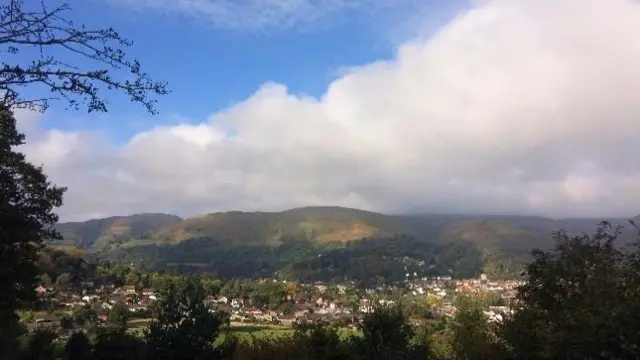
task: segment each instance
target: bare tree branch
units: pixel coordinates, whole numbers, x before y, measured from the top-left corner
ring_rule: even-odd
[[[65,100],[71,108],[77,109],[82,105],[86,105],[89,112],[96,111],[107,112],[107,102],[99,93],[104,89],[120,91],[127,95],[131,101],[142,104],[152,114],[156,114],[155,105],[157,101],[149,96],[168,94],[166,83],[153,81],[149,75],[141,70],[140,64],[137,60],[128,58],[124,50],[132,45],[131,41],[121,36],[113,29],[88,29],[83,25],[77,25],[64,16],[72,9],[66,4],[50,9],[42,2],[37,8],[27,8],[23,0],[9,0],[9,4],[0,6],[0,53],[4,53],[0,69],[0,103],[14,107],[23,107],[43,111],[48,107],[51,100]],[[72,56],[92,60],[92,68],[86,69],[69,64],[61,60],[60,49],[65,58]],[[33,98],[23,95],[24,88],[30,86],[39,86],[51,91],[51,96]],[[19,54],[36,50],[38,55],[29,63],[24,63],[24,56],[20,59]]]

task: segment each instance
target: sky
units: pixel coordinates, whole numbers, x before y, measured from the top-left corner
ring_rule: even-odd
[[[72,17],[92,27],[112,26],[135,42],[130,52],[155,79],[167,81],[172,93],[158,99],[159,116],[152,116],[116,93],[106,93],[110,112],[98,114],[66,110],[58,103],[42,114],[18,111],[19,126],[28,136],[22,149],[32,162],[43,165],[52,182],[68,188],[60,214],[63,221],[145,212],[163,212],[186,216],[218,211],[276,211],[300,206],[337,205],[390,213],[459,213],[539,215],[553,217],[613,217],[638,215],[640,199],[640,69],[640,3],[632,0],[72,0]]]

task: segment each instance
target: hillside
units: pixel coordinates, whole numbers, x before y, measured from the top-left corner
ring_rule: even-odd
[[[181,221],[180,217],[174,215],[160,214],[135,214],[128,216],[117,216],[90,220],[82,222],[75,222],[61,223],[57,225],[57,229],[62,235],[64,240],[59,245],[72,245],[82,249],[101,249],[115,243],[147,238],[152,231],[164,226]]]
[[[601,219],[553,219],[529,216],[464,215],[388,215],[355,209],[336,207],[306,207],[277,212],[242,212],[236,211],[212,213],[184,219],[168,214],[140,214],[89,220],[84,222],[62,223],[57,226],[64,238],[63,245],[73,245],[82,249],[103,249],[119,245],[130,246],[149,244],[173,244],[196,238],[214,238],[230,246],[249,245],[265,245],[278,246],[290,240],[332,244],[349,242],[366,238],[406,234],[425,241],[440,243],[463,240],[478,244],[481,248],[502,249],[509,251],[528,251],[535,246],[546,247],[552,243],[550,235],[553,231],[563,228],[572,233],[592,231]],[[627,224],[625,219],[610,219],[614,224]]]
[[[178,242],[193,238],[204,237],[209,237],[223,240],[232,245],[262,244],[279,245],[286,239],[293,239],[317,242],[347,242],[373,236],[388,235],[406,232],[406,226],[401,218],[360,210],[336,207],[307,207],[278,212],[234,212],[213,213],[186,219],[181,222],[172,223],[153,232],[152,237],[160,242]]]
[[[592,231],[601,219],[569,219],[555,220],[541,217],[465,215],[386,215],[367,211],[337,207],[306,207],[279,212],[227,212],[213,213],[185,219],[163,214],[145,214],[60,224],[59,228],[65,239],[62,244],[76,246],[95,256],[117,261],[136,261],[155,267],[177,266],[195,271],[212,271],[229,276],[269,276],[276,272],[309,279],[366,278],[366,274],[393,273],[396,278],[408,264],[421,264],[416,272],[470,274],[483,270],[498,276],[517,273],[529,256],[532,248],[548,249],[553,245],[552,232],[562,228],[574,233]],[[625,224],[625,219],[610,219],[615,224]]]

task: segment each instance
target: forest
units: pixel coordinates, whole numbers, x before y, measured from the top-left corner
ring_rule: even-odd
[[[445,275],[459,277],[475,277],[483,271],[485,260],[475,244],[463,241],[437,245],[404,235],[390,237],[369,238],[344,244],[319,244],[290,240],[277,247],[267,245],[227,246],[225,242],[209,238],[193,239],[173,245],[150,245],[119,249],[111,252],[94,254],[90,259],[115,262],[133,262],[152,269],[176,268],[188,273],[212,273],[224,278],[256,278],[277,276],[282,279],[306,281],[353,281],[364,283],[380,277],[389,282],[403,281],[407,272],[421,276]],[[505,275],[518,275],[514,272]]]

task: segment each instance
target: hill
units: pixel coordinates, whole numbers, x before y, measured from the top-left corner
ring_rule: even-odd
[[[347,242],[373,236],[388,235],[406,232],[406,226],[401,218],[360,210],[337,207],[305,207],[279,212],[241,212],[235,211],[229,212],[213,213],[186,219],[181,222],[172,223],[153,232],[151,236],[161,242],[178,242],[194,238],[211,237],[226,241],[231,245],[268,244],[276,246],[282,244],[284,239],[290,238],[300,240],[318,242]]]
[[[152,231],[164,226],[181,221],[180,217],[174,215],[160,214],[148,214],[136,214],[128,216],[117,216],[98,219],[94,219],[82,222],[75,222],[61,223],[57,225],[57,229],[62,235],[64,240],[57,245],[72,245],[84,250],[91,249],[95,250],[104,248],[117,243],[127,242],[138,239],[146,239]]]
[[[371,278],[366,274],[403,274],[408,264],[420,264],[415,273],[464,274],[485,271],[497,276],[517,273],[529,256],[531,248],[549,248],[553,245],[552,232],[562,228],[574,233],[593,231],[600,219],[554,219],[526,216],[462,215],[387,215],[361,210],[337,207],[306,207],[279,212],[224,212],[207,214],[185,219],[163,214],[144,214],[93,220],[81,223],[66,223],[59,226],[67,245],[72,244],[98,256],[112,260],[141,262],[153,267],[177,266],[186,271],[213,271],[226,276],[271,276],[276,272],[295,278],[320,279],[349,278]],[[624,224],[626,220],[612,219],[613,224]]]

